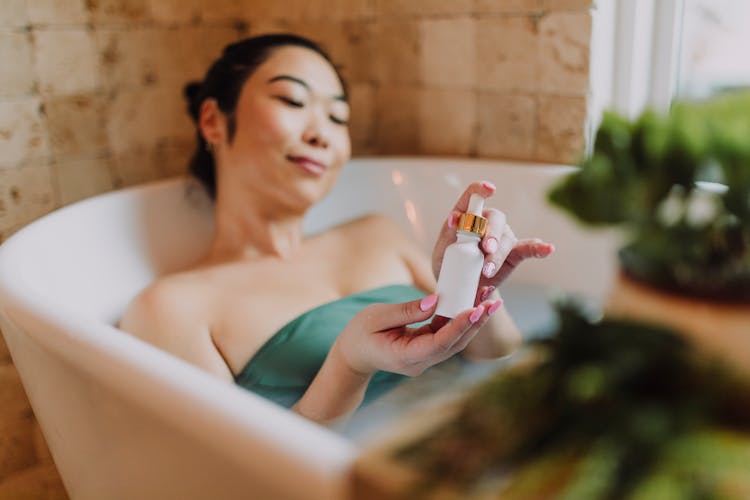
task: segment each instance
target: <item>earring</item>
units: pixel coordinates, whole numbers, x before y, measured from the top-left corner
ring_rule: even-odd
[[[214,148],[214,147],[213,143],[209,142],[206,142],[205,149],[207,152],[212,153]]]

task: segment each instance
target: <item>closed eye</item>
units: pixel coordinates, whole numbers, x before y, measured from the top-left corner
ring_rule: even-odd
[[[293,107],[300,108],[304,107],[304,103],[293,99],[282,96],[277,96],[277,99]]]
[[[343,119],[341,119],[335,116],[331,115],[329,117],[332,122],[339,125],[348,125],[348,121]]]

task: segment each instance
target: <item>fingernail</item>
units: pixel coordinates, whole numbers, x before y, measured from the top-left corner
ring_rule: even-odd
[[[492,293],[495,289],[495,286],[491,286],[487,288],[487,289],[482,295],[480,298],[481,301],[487,300]]]
[[[420,309],[425,312],[429,310],[436,304],[438,297],[435,293],[425,297],[420,301]]]
[[[447,224],[449,228],[454,228],[455,226],[455,222],[454,213],[452,210],[449,214],[447,221]]]
[[[495,313],[500,307],[503,303],[503,299],[500,299],[496,301],[489,307],[488,311],[488,315],[491,315]]]
[[[490,253],[495,253],[493,252],[497,251],[498,246],[498,242],[496,238],[492,237],[489,237],[485,242],[484,247],[485,245],[485,250]]]
[[[471,314],[469,318],[470,322],[473,323],[477,322],[482,315],[484,311],[484,306],[480,305],[475,308]]]
[[[496,186],[491,182],[487,181],[484,181],[480,184],[486,188],[494,191],[496,188]]]
[[[495,267],[496,267],[494,263],[495,262],[489,261],[491,262],[487,262],[483,268],[483,273],[485,277],[491,277],[494,275]]]

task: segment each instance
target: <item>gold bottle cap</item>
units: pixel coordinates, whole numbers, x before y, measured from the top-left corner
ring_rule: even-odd
[[[464,213],[460,216],[456,231],[461,231],[472,232],[484,237],[487,227],[487,219],[481,216],[471,213]]]

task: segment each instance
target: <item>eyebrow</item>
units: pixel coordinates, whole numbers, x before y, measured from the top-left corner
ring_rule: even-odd
[[[303,86],[309,91],[312,90],[308,83],[301,79],[293,76],[287,75],[279,75],[270,79],[267,83],[271,83],[284,80],[294,82]],[[333,95],[332,98],[340,101],[347,102],[346,96],[342,95]]]

